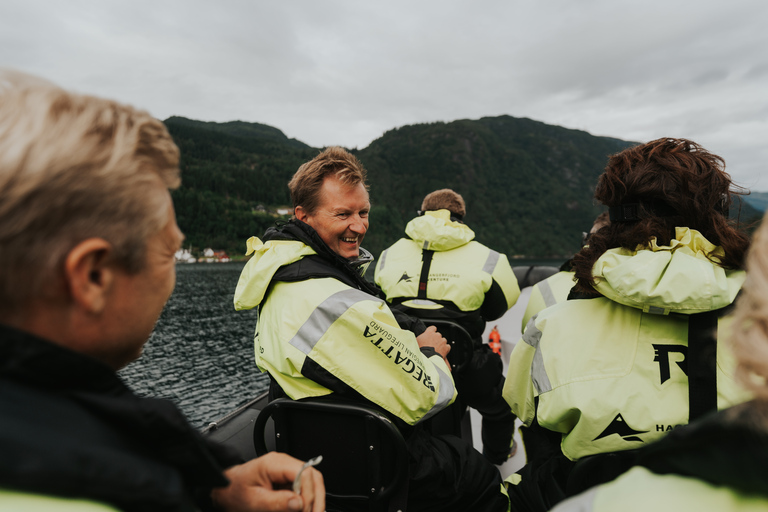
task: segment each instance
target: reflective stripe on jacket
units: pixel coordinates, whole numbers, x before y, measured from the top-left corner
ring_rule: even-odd
[[[400,328],[387,304],[382,300],[331,277],[309,278],[292,282],[273,281],[272,277],[281,266],[298,261],[316,252],[300,241],[272,240],[263,244],[256,238],[249,240],[249,249],[255,254],[243,269],[235,294],[235,307],[239,310],[259,306],[259,316],[254,339],[257,366],[263,371],[268,371],[291,399],[299,399],[312,396],[322,396],[347,387],[409,424],[413,424],[439,411],[455,399],[456,393],[450,372],[443,359],[432,350],[421,352],[413,332]]]
[[[536,283],[533,287],[523,317],[521,328],[524,331],[529,322],[533,317],[546,308],[558,303],[566,300],[570,291],[575,284],[574,278],[575,272],[561,271],[540,282]]]
[[[474,232],[464,224],[450,220],[450,212],[446,210],[429,211],[411,220],[406,227],[406,233],[411,239],[401,239],[382,253],[377,263],[375,280],[385,293],[388,301],[417,298],[422,265],[422,254],[425,249],[434,251],[429,272],[426,294],[428,299],[450,301],[461,312],[472,312],[481,308],[492,285],[496,283],[503,294],[503,303],[497,308],[498,314],[484,319],[489,320],[497,318],[514,305],[520,293],[517,281],[506,256],[474,241]]]
[[[529,326],[513,351],[503,393],[513,412],[528,426],[535,416],[542,427],[562,434],[561,448],[564,455],[574,461],[587,455],[638,448],[688,421],[688,380],[685,364],[688,340],[688,314],[725,307],[733,301],[745,277],[744,272],[724,270],[707,259],[706,254],[717,255],[717,250],[697,232],[678,227],[678,236],[670,247],[651,246],[634,252],[618,249],[606,252],[595,265],[597,288],[605,297],[567,301],[543,310]],[[735,362],[727,343],[727,320],[718,323],[717,366],[717,406],[723,408],[748,399],[749,395],[733,379]]]

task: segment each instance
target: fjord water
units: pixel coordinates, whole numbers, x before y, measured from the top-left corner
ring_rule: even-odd
[[[120,371],[120,375],[133,390],[143,396],[166,398],[176,402],[194,427],[201,428],[251,399],[268,387],[268,375],[260,373],[254,361],[253,338],[257,316],[255,310],[235,312],[233,305],[234,290],[244,263],[228,263],[206,264],[177,264],[177,281],[176,286],[140,358]]]

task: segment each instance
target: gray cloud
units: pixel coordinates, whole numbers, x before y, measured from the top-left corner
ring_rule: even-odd
[[[638,2],[600,0],[532,2],[495,0],[389,1],[385,3],[297,0],[286,2],[221,1],[216,4],[194,0],[100,2],[95,0],[50,1],[22,0],[0,3],[0,65],[26,70],[78,91],[111,97],[145,108],[161,119],[175,114],[210,121],[244,120],[269,124],[313,146],[336,144],[362,148],[388,129],[408,124],[507,114],[631,140],[644,141],[663,136],[688,137],[726,158],[728,169],[740,184],[768,191],[768,101],[768,36],[763,28],[768,20],[768,5],[759,0],[696,2],[649,0]]]

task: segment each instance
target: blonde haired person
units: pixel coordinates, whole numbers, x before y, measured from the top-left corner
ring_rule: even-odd
[[[563,502],[555,508],[555,512],[605,512],[619,510],[626,512],[676,512],[680,510],[757,512],[768,510],[768,213],[756,233],[747,260],[747,278],[737,303],[733,321],[734,350],[738,359],[737,375],[745,386],[755,393],[756,399],[708,416],[687,426],[675,430],[666,437],[642,451],[635,467],[613,481],[594,488]]]
[[[179,152],[163,124],[146,113],[110,100],[70,93],[44,81],[15,72],[0,73],[0,454],[0,510],[209,510],[214,504],[223,510],[284,510],[321,512],[324,508],[324,486],[317,470],[302,474],[302,496],[281,488],[296,477],[303,463],[282,453],[240,463],[200,437],[171,402],[137,397],[114,372],[139,356],[175,283],[175,253],[184,238],[176,223],[169,190],[179,186]]]

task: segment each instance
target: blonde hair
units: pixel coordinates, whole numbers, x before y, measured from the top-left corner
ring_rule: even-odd
[[[114,260],[130,273],[139,272],[145,263],[146,240],[167,222],[164,188],[176,188],[180,183],[178,149],[163,124],[145,112],[109,100],[70,93],[34,77],[0,70],[0,307],[9,309],[43,293],[54,285],[61,275],[63,260],[75,245],[86,238],[100,237],[112,243]]]
[[[309,161],[301,165],[288,184],[294,209],[300,205],[309,214],[314,214],[320,203],[320,192],[324,179],[328,176],[336,176],[342,183],[352,186],[362,183],[367,190],[366,177],[366,171],[358,159],[341,147],[331,146]]]
[[[443,209],[447,209],[454,214],[462,217],[466,215],[466,207],[462,196],[451,189],[446,188],[432,192],[425,197],[422,203],[421,211],[431,211]]]
[[[734,349],[739,363],[737,374],[741,382],[763,399],[768,399],[768,211],[755,234],[747,258],[747,278],[737,302],[733,324]]]

